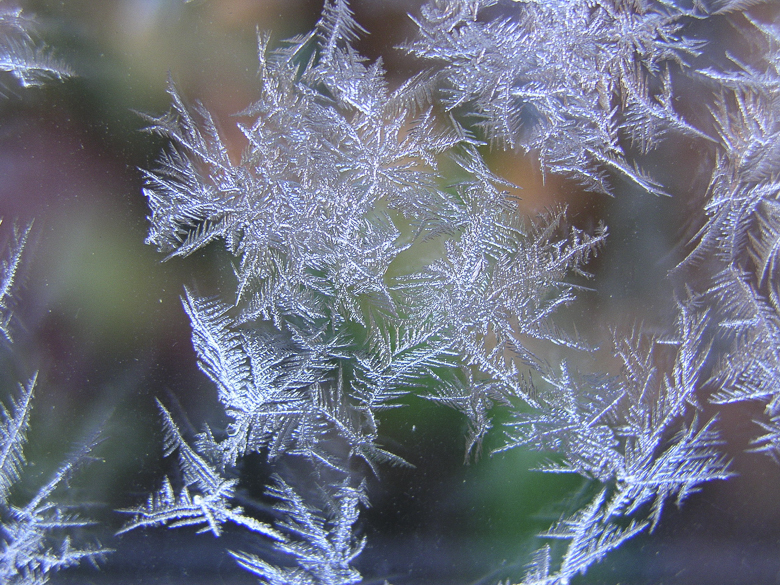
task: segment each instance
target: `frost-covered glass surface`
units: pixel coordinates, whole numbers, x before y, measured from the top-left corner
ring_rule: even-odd
[[[426,2],[221,0],[31,1],[18,4],[0,2],[0,156],[2,393],[0,397],[0,581],[11,583],[449,583],[772,583],[780,573],[776,492],[780,476],[778,208],[780,11],[774,2],[710,0],[431,0]]]

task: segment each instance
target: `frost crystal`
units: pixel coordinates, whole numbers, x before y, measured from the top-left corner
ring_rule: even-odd
[[[89,441],[65,460],[47,483],[41,487],[25,505],[19,505],[20,498],[15,488],[20,482],[26,461],[24,453],[38,374],[36,372],[26,383],[20,384],[18,392],[11,395],[4,404],[0,403],[0,527],[0,582],[10,585],[34,585],[46,583],[54,573],[61,569],[77,565],[86,559],[94,563],[103,559],[110,550],[98,544],[73,545],[70,535],[78,529],[94,523],[73,511],[73,506],[56,503],[53,497],[69,479],[77,468],[93,459],[90,455],[96,440]],[[22,230],[16,230],[0,266],[0,281],[2,288],[1,305],[3,317],[3,334],[10,343],[11,337],[10,322],[12,318],[11,308],[15,293],[14,285],[31,225]]]
[[[65,64],[56,59],[51,52],[34,41],[31,31],[34,27],[34,20],[23,14],[21,9],[6,7],[0,3],[0,71],[9,72],[23,87],[38,86],[49,80],[55,79],[60,80],[73,75],[71,69]]]
[[[671,130],[692,136],[704,136],[674,112],[671,70],[687,67],[687,59],[699,54],[702,44],[681,34],[685,21],[698,17],[698,11],[678,8],[675,3],[644,0],[608,0],[561,2],[518,1],[512,4],[493,1],[436,0],[425,5],[418,20],[419,38],[407,45],[408,52],[440,65],[440,74],[446,81],[444,102],[449,110],[464,110],[474,118],[488,140],[501,147],[535,152],[544,171],[570,176],[590,190],[612,194],[608,172],[618,172],[652,193],[664,193],[661,186],[630,161],[627,147],[644,154],[657,146],[662,135]]]

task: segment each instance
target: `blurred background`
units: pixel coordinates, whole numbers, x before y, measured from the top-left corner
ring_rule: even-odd
[[[236,156],[243,145],[231,117],[258,96],[256,30],[271,30],[274,42],[311,29],[320,14],[321,2],[313,0],[30,0],[21,6],[38,20],[37,35],[76,71],[77,78],[24,91],[9,83],[0,107],[0,236],[7,238],[12,225],[34,223],[19,301],[17,346],[12,356],[6,349],[2,380],[6,389],[40,371],[28,445],[26,481],[32,489],[46,479],[72,446],[100,427],[104,439],[96,452],[103,460],[83,470],[72,484],[69,497],[94,503],[88,513],[102,522],[93,532],[115,551],[99,569],[88,566],[58,574],[54,582],[107,584],[250,583],[257,581],[237,566],[227,550],[261,551],[262,543],[230,528],[221,539],[191,530],[144,530],[113,538],[126,519],[114,510],[141,503],[177,465],[162,458],[162,434],[154,397],[177,406],[176,420],[189,421],[192,430],[225,423],[213,387],[198,368],[180,298],[184,284],[214,294],[233,278],[227,254],[218,246],[169,263],[144,241],[147,228],[142,169],[152,168],[163,143],[145,132],[138,111],[157,115],[169,109],[166,83],[169,74],[190,104],[199,99],[211,112]],[[570,501],[585,486],[581,480],[528,472],[543,456],[514,451],[463,465],[465,422],[457,413],[420,401],[389,414],[381,429],[389,446],[417,467],[411,470],[387,469],[370,490],[372,505],[360,523],[369,544],[357,563],[368,583],[487,584],[521,576],[530,552],[541,544],[532,535],[548,528],[565,510],[555,504]],[[566,314],[595,345],[605,345],[613,328],[642,322],[662,329],[673,319],[668,271],[682,258],[682,245],[693,235],[708,177],[707,158],[694,143],[667,143],[649,164],[676,197],[662,200],[626,186],[617,199],[585,193],[561,178],[542,178],[535,160],[508,153],[487,153],[492,168],[520,186],[520,213],[535,214],[556,203],[569,204],[571,222],[586,230],[604,219],[611,232],[608,248],[592,265],[592,289]],[[707,486],[678,511],[671,505],[656,532],[633,539],[578,581],[582,583],[780,583],[780,471],[767,457],[742,453],[756,429],[748,406],[724,410],[720,418],[739,477]],[[418,67],[395,48],[415,33],[408,15],[420,11],[417,0],[354,0],[357,19],[370,33],[357,48],[372,60],[381,55],[393,84],[409,77]],[[610,356],[598,351],[590,362],[594,370],[611,364]],[[734,31],[702,30],[700,34],[723,40]],[[687,95],[680,107],[695,110],[697,95]],[[247,472],[264,473],[262,464],[249,458]],[[500,443],[499,431],[494,432],[492,447]]]

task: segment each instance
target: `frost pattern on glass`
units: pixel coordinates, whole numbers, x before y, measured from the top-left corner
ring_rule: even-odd
[[[48,582],[57,571],[87,561],[97,565],[111,550],[96,542],[83,542],[83,528],[92,525],[92,521],[80,513],[78,505],[59,503],[56,499],[76,470],[94,459],[91,453],[97,442],[97,436],[85,441],[63,461],[48,481],[29,498],[19,486],[27,461],[24,453],[38,375],[37,371],[14,391],[0,400],[0,582],[9,585],[39,585]],[[0,71],[10,73],[22,87],[38,86],[51,79],[61,80],[74,74],[69,67],[52,56],[52,52],[32,37],[35,20],[2,2],[0,6]],[[32,228],[30,224],[22,228],[15,225],[3,246],[0,264],[0,335],[10,351],[14,350],[15,332],[18,325],[15,312],[18,297],[20,274],[26,261],[25,251]],[[0,88],[6,89],[5,81],[0,79]]]
[[[61,80],[74,74],[69,66],[54,57],[51,50],[34,40],[32,31],[35,26],[34,19],[24,14],[20,8],[7,6],[5,2],[0,1],[0,71],[6,72],[13,76],[22,87],[39,86],[50,80]],[[0,87],[4,86],[0,81]]]
[[[605,486],[586,508],[562,520],[541,537],[569,540],[568,548],[557,571],[550,573],[551,562],[549,548],[539,549],[544,562],[532,565],[523,583],[566,583],[627,539],[646,529],[653,530],[658,523],[665,503],[672,496],[679,504],[705,482],[732,477],[729,462],[719,448],[722,443],[714,427],[715,419],[700,423],[698,413],[697,391],[704,382],[702,373],[710,348],[703,333],[709,316],[681,303],[675,334],[668,338],[651,337],[638,331],[627,337],[615,336],[614,352],[623,364],[622,375],[617,378],[577,376],[564,365],[560,372],[551,372],[545,377],[548,384],[540,397],[541,408],[531,413],[518,412],[507,430],[508,442],[501,450],[524,446],[563,456],[542,466],[539,470],[548,473],[576,473],[599,481]]]
[[[278,501],[275,507],[277,511],[283,514],[284,519],[279,525],[288,537],[275,543],[274,547],[296,561],[296,567],[281,567],[269,564],[258,556],[242,553],[233,553],[240,565],[261,578],[267,585],[309,584],[335,584],[352,585],[362,582],[361,574],[351,566],[352,561],[361,553],[365,544],[365,538],[355,538],[352,527],[358,518],[360,506],[367,506],[365,483],[355,488],[348,485],[328,487],[333,493],[333,498],[323,504],[324,512],[308,503],[289,485],[280,476],[274,476],[274,484],[266,492]]]
[[[417,23],[420,35],[407,45],[408,52],[439,65],[440,75],[445,79],[444,102],[448,110],[463,110],[473,118],[490,143],[537,154],[543,171],[572,177],[590,190],[613,194],[608,172],[617,172],[652,193],[664,193],[662,186],[636,165],[626,147],[643,155],[654,148],[668,131],[702,137],[702,133],[682,119],[674,109],[670,68],[687,68],[687,59],[699,55],[702,43],[681,33],[687,20],[704,16],[700,8],[682,9],[674,2],[639,0],[607,0],[564,2],[518,1],[513,5],[492,0],[435,0],[424,5]]]
[[[656,527],[669,500],[680,503],[707,482],[733,476],[713,418],[702,421],[700,397],[716,386],[712,401],[763,400],[771,414],[753,448],[778,456],[780,417],[776,387],[780,324],[776,273],[780,210],[777,201],[778,30],[749,18],[739,22],[760,32],[766,45],[762,59],[721,69],[690,69],[705,45],[685,35],[687,26],[707,18],[727,18],[759,2],[729,1],[684,4],[667,0],[497,1],[435,0],[414,17],[419,33],[404,49],[434,67],[391,90],[380,61],[370,63],[352,45],[364,33],[345,0],[327,0],[316,28],[273,49],[267,35],[259,36],[260,98],[238,115],[247,146],[240,155],[230,152],[209,112],[200,103],[190,107],[170,81],[171,112],[147,118],[149,129],[171,141],[155,168],[145,173],[151,225],[147,241],[170,256],[185,256],[219,240],[236,259],[236,291],[208,299],[187,288],[183,298],[200,367],[213,383],[230,421],[226,429],[207,429],[191,442],[184,441],[172,416],[162,407],[167,454],[178,453],[184,486],[166,481],[146,504],[133,508],[126,530],[162,524],[172,527],[195,525],[218,536],[225,521],[240,524],[267,539],[288,564],[276,565],[256,554],[233,552],[240,565],[267,583],[357,583],[362,578],[354,564],[363,548],[359,510],[367,505],[366,480],[379,476],[383,465],[410,465],[380,442],[381,415],[412,393],[456,409],[468,418],[465,460],[477,459],[497,405],[512,417],[504,427],[507,449],[530,448],[551,454],[541,472],[578,474],[594,482],[589,499],[540,536],[567,542],[562,556],[545,544],[534,553],[522,583],[568,583],[628,539]],[[481,140],[535,154],[544,172],[560,174],[600,193],[613,194],[615,177],[660,195],[666,189],[637,164],[671,133],[704,143],[718,152],[708,192],[706,219],[676,277],[712,257],[719,266],[706,289],[678,294],[676,322],[669,336],[652,335],[644,328],[614,333],[614,354],[622,363],[621,375],[587,374],[538,354],[539,342],[585,351],[589,344],[553,320],[558,309],[573,302],[579,288],[569,282],[607,242],[607,228],[599,223],[590,233],[568,226],[561,207],[525,221],[506,189],[512,186],[493,173],[480,155]],[[274,501],[267,519],[235,505],[236,467],[250,454],[260,454],[278,471],[265,494]],[[684,76],[715,88],[712,137],[691,125],[674,109],[673,81]],[[441,245],[438,258],[401,274],[398,268],[421,241]],[[457,182],[443,178],[443,165],[456,166]]]
[[[189,108],[171,82],[172,111],[161,117],[148,117],[149,129],[170,139],[171,146],[148,176],[145,191],[152,213],[148,241],[172,256],[183,256],[220,239],[238,259],[236,293],[228,302],[185,291],[184,302],[201,368],[215,384],[231,423],[218,439],[207,429],[192,448],[182,439],[172,418],[164,411],[168,445],[178,450],[186,485],[176,490],[168,482],[143,506],[127,510],[135,517],[124,530],[157,524],[172,526],[198,524],[218,535],[220,523],[230,519],[265,535],[307,575],[302,582],[353,583],[360,578],[351,563],[363,548],[354,532],[360,505],[366,505],[364,477],[378,474],[382,465],[410,465],[379,442],[380,412],[401,406],[399,398],[418,391],[468,413],[473,428],[466,453],[477,452],[491,424],[487,412],[493,403],[517,400],[536,405],[518,376],[518,365],[537,367],[544,362],[526,347],[528,338],[576,347],[582,343],[551,321],[556,309],[573,301],[577,289],[564,279],[582,269],[607,239],[603,225],[593,235],[565,226],[564,209],[555,210],[531,223],[520,221],[502,180],[492,174],[476,150],[478,142],[451,117],[434,115],[433,78],[424,73],[390,91],[380,62],[368,63],[350,44],[363,32],[344,1],[327,2],[315,30],[271,51],[266,35],[259,38],[261,98],[242,112],[239,126],[249,145],[239,158],[227,150],[209,113],[200,105]],[[278,476],[269,492],[285,520],[253,529],[230,502],[234,486],[222,476],[253,451],[273,462],[293,456],[308,462],[318,476],[330,478],[320,486],[327,497],[314,505],[289,477]],[[446,251],[442,259],[405,274],[389,276],[391,264],[405,250],[422,240],[441,242]],[[254,556],[236,552],[241,565],[272,583],[285,582],[300,569],[277,568]],[[459,166],[466,180],[443,186],[438,168],[443,155]]]
[[[225,477],[218,463],[212,463],[189,446],[182,437],[177,426],[166,409],[160,405],[165,433],[165,453],[167,457],[177,451],[180,467],[185,485],[177,496],[174,492],[170,480],[166,478],[163,487],[155,494],[151,495],[146,505],[121,511],[135,516],[119,533],[140,527],[167,524],[171,527],[202,525],[201,531],[210,531],[216,536],[220,536],[222,524],[229,520],[252,530],[274,538],[279,536],[271,527],[243,514],[243,509],[230,504],[238,479]]]
[[[682,266],[700,263],[705,256],[716,260],[716,269],[706,295],[716,308],[720,333],[727,349],[720,358],[718,391],[712,396],[712,402],[723,404],[744,401],[759,401],[765,404],[767,419],[756,421],[766,433],[756,439],[753,448],[778,460],[780,453],[780,395],[777,390],[780,371],[780,309],[778,259],[780,236],[780,183],[777,176],[780,158],[780,27],[747,17],[742,25],[762,49],[751,63],[732,58],[733,67],[724,71],[708,69],[701,72],[719,88],[719,98],[713,110],[719,137],[718,160],[709,184],[705,209],[706,221],[697,236],[696,246]]]
[[[32,225],[29,225],[22,229],[15,225],[9,241],[6,245],[6,255],[0,262],[0,332],[8,343],[13,343],[14,318],[14,306],[17,300],[17,291],[19,283],[19,273],[22,267],[22,257]]]
[[[54,573],[61,569],[74,566],[86,560],[95,563],[103,559],[110,550],[97,543],[73,543],[70,536],[93,522],[78,513],[78,507],[58,503],[54,496],[80,466],[90,462],[93,458],[90,454],[96,443],[95,439],[87,441],[64,461],[45,485],[41,486],[31,498],[22,504],[23,495],[15,488],[20,482],[26,462],[24,453],[38,374],[36,373],[0,404],[0,582],[10,585],[36,585],[46,583]],[[17,292],[14,286],[21,266],[25,245],[32,226],[14,232],[4,251],[5,257],[0,265],[0,285],[2,289],[0,303],[3,319],[2,331],[9,344],[12,338],[12,308]]]

